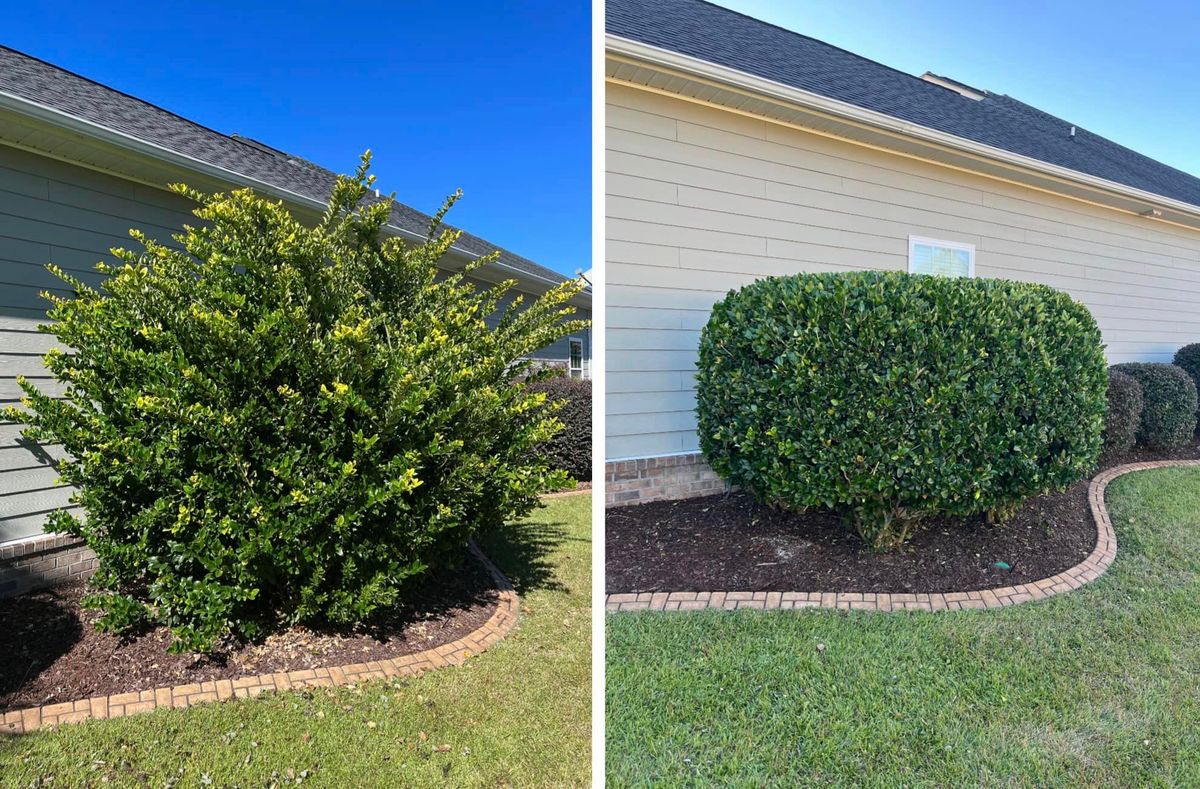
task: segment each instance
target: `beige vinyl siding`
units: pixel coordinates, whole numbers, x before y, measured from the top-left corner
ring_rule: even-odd
[[[170,193],[0,145],[0,405],[13,405],[22,397],[15,377],[25,375],[43,390],[60,396],[61,386],[47,377],[40,357],[55,344],[54,336],[36,331],[48,305],[38,294],[44,290],[65,293],[61,283],[43,268],[52,261],[92,285],[100,280],[92,267],[102,259],[111,259],[111,247],[132,245],[127,231],[133,226],[160,240],[169,242],[171,233],[191,217],[188,204]],[[31,445],[20,438],[20,425],[0,421],[0,543],[39,534],[47,513],[69,505],[70,488],[56,486],[57,474],[51,464],[64,455],[60,447]]]
[[[977,276],[1042,282],[1064,290],[1089,306],[1103,330],[1110,361],[1169,361],[1179,345],[1200,340],[1200,233],[957,170],[625,86],[608,85],[606,118],[607,458],[613,459],[695,452],[694,367],[696,344],[712,304],[730,290],[767,275],[874,268],[907,271],[908,235],[974,244]]]

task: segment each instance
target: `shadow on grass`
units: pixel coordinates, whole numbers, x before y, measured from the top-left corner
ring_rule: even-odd
[[[570,535],[565,524],[560,522],[544,523],[528,521],[521,521],[507,524],[478,538],[480,548],[491,558],[510,580],[518,594],[522,596],[532,590],[569,591],[556,574],[554,564],[549,557],[552,552],[564,543],[584,540]]]

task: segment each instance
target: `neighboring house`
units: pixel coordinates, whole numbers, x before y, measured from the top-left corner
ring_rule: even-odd
[[[698,454],[693,380],[698,339],[713,304],[731,290],[765,275],[879,269],[1037,281],[1062,289],[1090,307],[1103,332],[1110,361],[1169,361],[1180,345],[1200,340],[1200,180],[1016,100],[931,74],[912,76],[818,41],[698,0],[608,0],[606,28],[606,294],[607,502],[617,504],[714,492],[723,486]]]
[[[164,190],[167,184],[181,181],[206,191],[245,186],[287,203],[299,216],[315,219],[323,211],[335,173],[250,139],[218,133],[140,100],[12,50],[0,46],[0,406],[14,403],[21,395],[15,380],[21,373],[48,390],[57,388],[40,364],[40,356],[54,344],[53,336],[35,332],[47,308],[38,292],[63,285],[43,268],[51,261],[86,280],[99,279],[92,267],[116,246],[130,246],[129,228],[138,228],[166,243],[184,222],[195,221],[190,203]],[[62,456],[57,448],[19,446],[21,426],[0,422],[0,563],[34,546],[14,544],[39,536],[46,513],[68,505],[71,489],[57,486],[51,459]],[[517,291],[535,296],[562,282],[565,277],[510,252],[501,251],[499,260],[473,275],[484,281],[518,280]],[[561,367],[578,376],[590,376],[590,334],[581,331],[535,354],[539,361]],[[389,231],[412,239],[424,238],[430,216],[396,203]],[[496,249],[495,245],[465,233],[443,263],[450,270]],[[591,296],[587,290],[574,301],[582,317],[590,318]],[[0,594],[7,582],[0,567]]]

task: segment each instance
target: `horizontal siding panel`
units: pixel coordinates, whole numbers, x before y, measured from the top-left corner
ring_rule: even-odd
[[[6,329],[0,328],[0,354],[10,353],[43,355],[54,347],[64,347],[53,334],[35,331]],[[36,325],[36,320],[30,324]]]
[[[46,512],[70,506],[70,499],[74,491],[68,487],[60,487],[41,490],[37,490],[0,496],[0,523],[5,519],[17,517],[30,512]]]
[[[1126,238],[1116,244],[1125,246],[1131,238],[1145,248],[1157,248],[1167,255],[1171,247],[1197,259],[1193,240],[1187,230],[1165,226],[1149,229],[1138,218],[1113,212],[1090,212],[1075,201],[1037,193],[1013,184],[971,176],[963,176],[942,167],[828,139],[762,121],[740,118],[688,103],[618,88],[609,91],[615,102],[650,114],[679,117],[679,140],[698,143],[695,147],[722,155],[737,152],[784,171],[784,176],[769,179],[804,186],[805,179],[791,174],[792,170],[813,170],[843,177],[847,193],[857,194],[870,185],[891,185],[908,191],[943,196],[965,204],[1011,201],[1012,212],[1019,217],[1042,219],[1062,230],[1087,231],[1079,236]],[[663,150],[651,143],[641,145],[636,151],[650,158]],[[693,151],[690,162],[702,162],[711,157]]]
[[[18,492],[27,492],[45,490],[60,487],[58,471],[50,465],[39,465],[30,467],[0,471],[0,498]]]
[[[30,376],[28,380],[42,393],[55,398],[65,396],[66,385],[52,378],[38,378]],[[9,404],[13,401],[17,401],[24,397],[24,393],[13,378],[0,378],[0,403]]]
[[[606,410],[609,415],[648,414],[689,411],[695,409],[695,390],[682,390],[669,392],[652,392],[610,393],[606,394]]]
[[[56,509],[65,509],[74,513],[79,513],[82,509],[78,507],[55,507],[48,510],[33,510],[8,518],[0,519],[0,544],[35,536],[42,534],[45,521],[48,515]]]
[[[699,344],[700,331],[676,329],[672,330],[648,329],[623,329],[608,327],[606,335],[608,351],[619,350],[686,351],[695,353]]]
[[[680,329],[685,328],[685,312],[680,310],[616,307],[606,307],[606,330],[609,338],[613,329]]]
[[[14,441],[0,445],[0,480],[5,472],[47,465],[67,458],[67,453],[61,446],[55,445],[20,444]]]
[[[646,457],[677,454],[687,451],[684,442],[685,434],[680,432],[661,432],[657,433],[646,433],[635,436],[627,436],[609,435],[606,439],[606,454],[607,458]]]
[[[610,394],[623,392],[640,393],[670,391],[682,391],[694,385],[694,372],[690,374],[675,370],[665,370],[626,372],[611,369],[606,363],[605,379],[606,383],[606,392]]]
[[[692,450],[696,446],[691,399],[695,372],[695,347],[711,306],[728,291],[763,276],[866,269],[907,270],[907,236],[923,235],[977,245],[977,275],[1049,284],[1086,303],[1102,328],[1110,361],[1169,361],[1180,345],[1200,340],[1200,234],[994,180],[691,103],[618,86],[608,86],[609,102],[618,108],[607,138],[609,170],[614,174],[607,199],[609,370],[609,457],[638,457]]]

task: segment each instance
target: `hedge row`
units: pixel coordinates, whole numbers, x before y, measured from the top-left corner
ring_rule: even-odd
[[[1111,367],[1115,372],[1125,374],[1134,379],[1141,389],[1142,406],[1136,434],[1140,443],[1158,450],[1173,450],[1192,440],[1196,427],[1196,385],[1182,367],[1158,362],[1129,362]],[[1123,421],[1128,415],[1123,412],[1109,417],[1110,431],[1123,435],[1129,427]],[[1117,447],[1111,447],[1115,454]]]
[[[563,402],[555,415],[564,425],[549,441],[539,447],[538,452],[550,467],[564,471],[575,481],[589,481],[592,476],[592,460],[591,381],[558,376],[529,382],[527,386],[531,391],[547,393],[548,400]]]
[[[1142,388],[1137,379],[1126,373],[1110,368],[1107,398],[1108,408],[1104,433],[1104,455],[1111,458],[1118,457],[1128,452],[1135,445],[1143,411],[1143,397]]]

